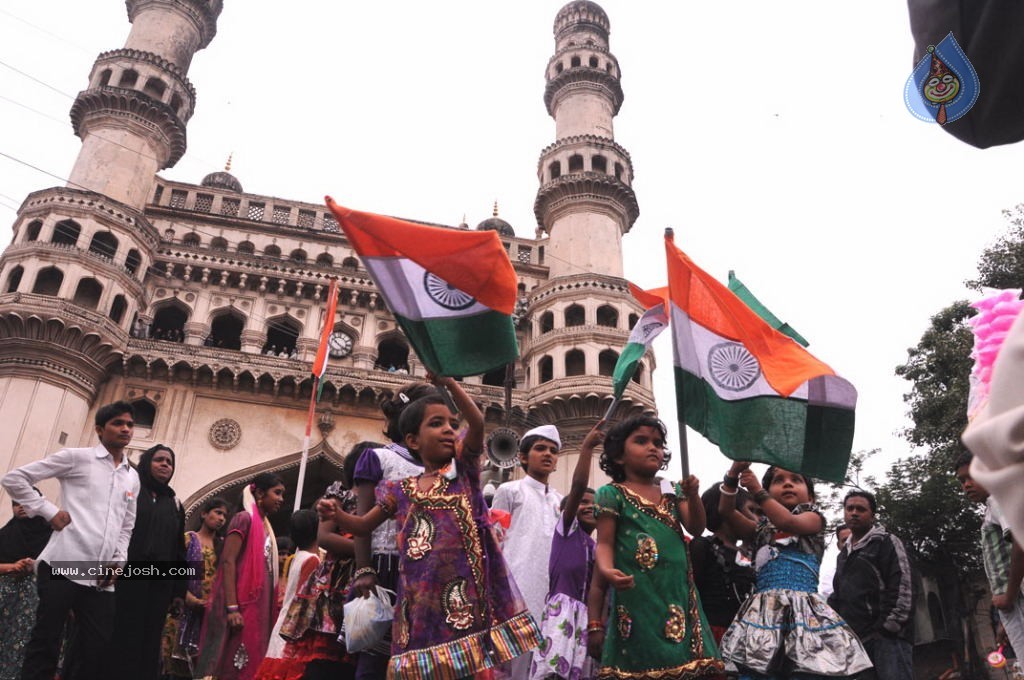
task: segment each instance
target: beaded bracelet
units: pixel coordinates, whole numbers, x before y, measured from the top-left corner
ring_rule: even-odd
[[[604,625],[599,621],[595,620],[589,622],[586,629],[587,633],[598,632],[604,632]]]

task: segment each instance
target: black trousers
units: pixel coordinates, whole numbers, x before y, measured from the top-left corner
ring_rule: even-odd
[[[169,608],[173,598],[174,582],[167,580],[148,580],[122,579],[116,584],[116,620],[114,628],[118,651],[113,659],[110,680],[159,680],[161,665],[161,639]]]
[[[52,576],[49,563],[41,562],[37,570],[39,601],[36,622],[26,649],[25,659],[21,673],[21,680],[52,680],[55,675],[63,632],[69,613],[74,613],[75,633],[64,675],[67,680],[103,680],[107,677],[115,615],[115,593],[98,590],[92,586],[74,582],[60,576]]]

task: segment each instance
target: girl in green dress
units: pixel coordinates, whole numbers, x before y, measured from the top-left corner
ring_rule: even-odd
[[[596,501],[597,531],[596,566],[613,591],[599,679],[662,680],[684,680],[717,676],[723,669],[711,631],[702,611],[694,584],[683,529],[696,536],[705,530],[706,520],[696,477],[691,476],[678,485],[656,477],[658,472],[666,468],[670,455],[663,449],[667,431],[661,421],[649,415],[628,419],[609,430],[599,465],[614,481],[598,490]]]

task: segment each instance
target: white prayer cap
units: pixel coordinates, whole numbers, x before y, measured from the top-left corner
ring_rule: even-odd
[[[534,428],[528,431],[523,435],[523,439],[533,436],[539,436],[543,438],[554,442],[560,450],[561,446],[561,440],[557,428],[552,425],[543,425]]]

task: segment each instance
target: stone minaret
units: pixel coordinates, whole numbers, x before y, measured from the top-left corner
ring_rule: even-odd
[[[126,0],[131,29],[124,48],[99,54],[84,90],[79,93],[71,109],[71,121],[83,145],[65,186],[30,193],[19,209],[12,243],[0,258],[0,421],[9,424],[0,435],[0,474],[62,446],[94,445],[90,417],[101,381],[113,370],[119,370],[134,317],[144,306],[144,275],[154,258],[160,236],[142,211],[153,195],[157,170],[174,166],[186,149],[186,124],[194,111],[195,91],[186,76],[193,54],[212,40],[223,0]]]
[[[562,7],[554,21],[555,53],[546,67],[545,105],[556,124],[556,141],[541,152],[538,167],[539,188],[534,206],[540,231],[550,237],[541,241],[550,281],[531,292],[530,313],[534,325],[523,350],[531,396],[530,423],[549,422],[557,425],[562,433],[564,457],[559,466],[557,485],[566,487],[581,439],[610,403],[611,372],[632,324],[642,311],[628,291],[623,276],[621,239],[639,216],[638,202],[632,189],[633,169],[629,153],[614,140],[613,121],[623,102],[620,65],[609,49],[609,20],[603,9],[590,0],[577,0]],[[648,356],[638,382],[629,387],[614,417],[650,410],[653,406],[650,377],[654,357]]]

